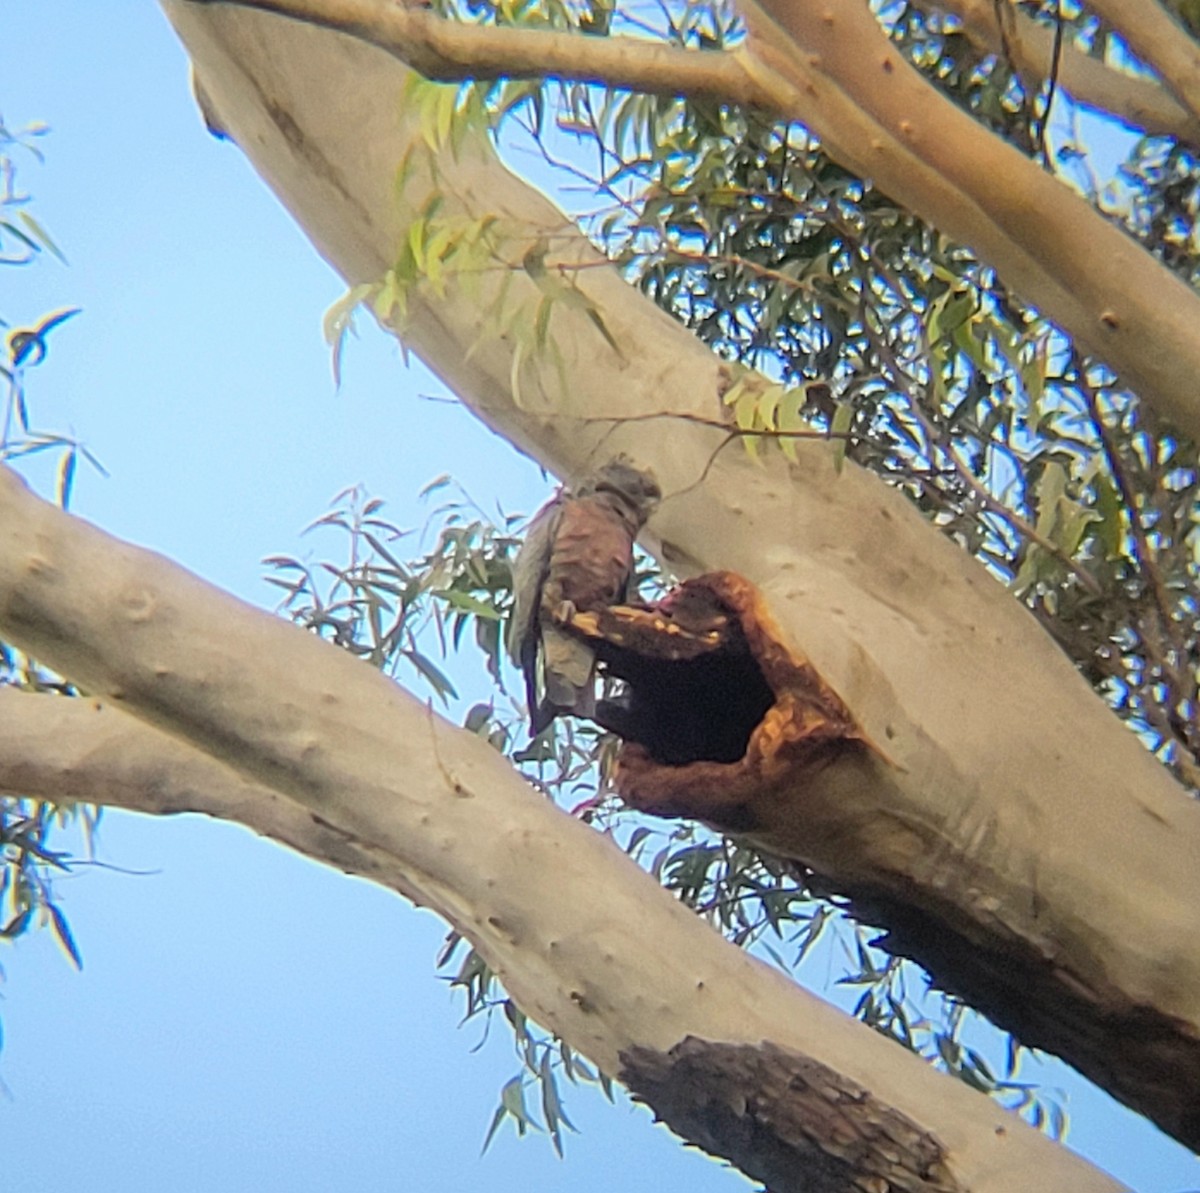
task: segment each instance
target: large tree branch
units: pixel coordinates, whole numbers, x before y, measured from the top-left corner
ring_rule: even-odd
[[[1200,407],[1192,380],[1200,367],[1200,298],[1067,187],[978,124],[933,87],[892,46],[863,0],[830,0],[818,5],[779,0],[742,0],[753,48],[788,86],[778,89],[779,105],[810,125],[828,144],[831,153],[946,234],[972,247],[1021,296],[1067,330],[1083,348],[1115,367],[1125,381],[1193,437],[1200,437]]]
[[[758,104],[765,98],[735,53],[691,51],[643,39],[624,37],[601,38],[551,30],[477,25],[442,18],[427,9],[377,0],[230,0],[238,5],[278,14],[362,39],[392,54],[429,79],[443,81],[475,79],[558,77],[578,82],[595,83],[654,94],[700,96],[741,104]]]
[[[237,823],[323,863],[379,883],[417,901],[420,893],[402,862],[371,840],[354,836],[267,785],[257,782],[176,737],[154,728],[113,704],[92,698],[69,699],[35,695],[0,686],[0,794],[49,800],[59,804],[95,804],[154,815],[198,813]]]
[[[1176,102],[1165,88],[1151,79],[1128,74],[1067,44],[1063,49],[1057,75],[1058,86],[1080,105],[1103,115],[1110,115],[1128,127],[1153,135],[1164,135],[1195,144],[1200,143],[1200,119]],[[1009,0],[999,10],[994,0],[925,0],[920,7],[952,14],[959,19],[963,32],[980,53],[1008,57],[1031,91],[1036,91],[1054,71],[1054,35],[1051,29],[1014,7]]]
[[[1200,118],[1200,49],[1182,26],[1155,0],[1088,0],[1088,7],[1120,33],[1135,54],[1163,80],[1179,101],[1187,107],[1194,117]]]
[[[1059,324],[1190,436],[1200,440],[1200,407],[1193,380],[1200,372],[1200,297],[1066,186],[979,125],[934,88],[891,46],[864,0],[829,0],[820,6],[780,0],[743,0],[749,35],[748,47],[729,55],[670,51],[628,40],[572,36],[536,30],[446,29],[440,19],[369,0],[231,0],[238,5],[289,14],[312,24],[351,32],[438,78],[508,73],[528,73],[633,86],[651,74],[656,63],[668,72],[651,90],[712,95],[727,82],[731,101],[750,103],[803,123],[819,135],[831,155],[951,237],[972,247],[1021,297]],[[490,56],[485,38],[496,37]]]
[[[840,1171],[839,1186],[988,1191],[1114,1191],[1120,1186],[976,1094],[811,996],[721,939],[601,836],[565,814],[523,782],[497,752],[473,734],[447,726],[382,675],[311,635],[221,593],[151,553],[120,543],[36,499],[12,473],[0,471],[0,632],[156,729],[96,702],[0,691],[3,733],[0,790],[20,785],[93,799],[101,794],[155,810],[197,808],[235,818],[338,865],[367,873],[437,911],[474,942],[524,1009],[609,1073],[633,1082],[669,1121],[692,1123],[697,1110],[675,1065],[701,1063],[802,1074],[810,1085],[748,1094],[735,1073],[711,1078],[704,1095],[722,1110],[702,1113],[705,1144],[760,1176],[782,1161],[789,1175],[775,1189],[811,1189],[808,1169]],[[686,1058],[671,1053],[687,1039]]]
[[[578,473],[620,449],[655,468],[666,497],[649,530],[676,572],[730,568],[758,584],[790,644],[805,654],[896,764],[832,767],[778,801],[778,819],[790,815],[787,849],[842,887],[873,888],[932,915],[947,935],[1006,961],[1010,983],[999,1014],[1177,1133],[1200,1133],[1189,1108],[1200,1103],[1200,1065],[1189,1060],[1200,1041],[1200,813],[1131,734],[1123,730],[1039,628],[999,585],[874,476],[848,465],[838,475],[823,445],[803,445],[796,468],[774,455],[758,468],[727,446],[721,431],[673,415],[719,415],[720,363],[693,337],[626,285],[543,197],[502,169],[482,133],[437,158],[437,190],[445,219],[490,220],[506,259],[518,262],[556,242],[542,286],[563,266],[581,265],[571,302],[555,303],[549,328],[563,367],[537,360],[518,339],[497,330],[500,269],[441,295],[421,285],[409,293],[405,340],[485,422],[562,474]],[[400,197],[394,185],[397,163],[426,150],[416,114],[399,110],[405,74],[383,54],[349,38],[249,11],[168,5],[223,121],[325,254],[352,284],[379,279],[434,189],[412,172]],[[507,274],[504,313],[535,312],[546,291],[521,270]],[[1145,1031],[1146,1007],[1175,1048]]]
[[[770,107],[771,99],[743,66],[740,52],[698,52],[632,37],[585,38],[574,32],[470,24],[443,18],[424,8],[372,0],[230,0],[244,6],[261,9],[362,38],[396,56],[429,79],[447,81],[470,79],[555,77],[648,93],[717,99],[725,102]],[[1063,52],[1058,85],[1078,103],[1148,133],[1200,142],[1200,122],[1155,81],[1126,74],[1069,46]],[[954,14],[981,54],[1012,53],[1016,67],[1034,88],[1046,79],[1052,68],[1053,33],[1015,8],[1011,12],[1011,28],[1004,32],[993,0],[937,0],[924,6]]]

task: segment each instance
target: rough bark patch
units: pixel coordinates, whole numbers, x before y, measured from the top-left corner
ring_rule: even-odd
[[[1188,1022],[1166,1015],[1154,1006],[1134,1004],[1115,987],[1096,989],[1080,981],[1054,955],[1021,938],[994,930],[985,936],[949,901],[931,910],[886,891],[856,883],[828,883],[815,875],[809,887],[848,899],[850,912],[862,923],[883,929],[872,943],[894,955],[911,958],[927,971],[934,985],[983,1013],[998,1027],[1016,1037],[1023,1045],[1063,1057],[1090,1079],[1136,1110],[1153,1109],[1155,1123],[1193,1151],[1200,1142],[1200,1043]]]
[[[689,1036],[666,1053],[636,1046],[622,1053],[621,1081],[671,1129],[713,1154],[727,1159],[746,1174],[765,1183],[770,1193],[957,1193],[964,1188],[947,1169],[944,1148],[935,1137],[855,1083],[814,1060],[768,1042],[757,1045],[714,1043]]]

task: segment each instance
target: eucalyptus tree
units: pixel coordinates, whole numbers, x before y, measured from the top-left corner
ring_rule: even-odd
[[[457,972],[473,1010],[501,997],[544,1086],[584,1057],[643,1096],[676,1129],[775,1187],[1113,1188],[959,1087],[719,943],[706,918],[743,944],[781,937],[801,956],[836,907],[883,929],[890,953],[915,959],[960,999],[930,1028],[899,993],[905,969],[862,945],[860,1016],[981,1087],[1013,1092],[958,1036],[962,1002],[983,1010],[1020,1043],[1054,1051],[1186,1143],[1199,1139],[1200,967],[1196,938],[1197,635],[1195,181],[1197,98],[1190,32],[1163,6],[938,3],[694,6],[646,11],[557,2],[394,8],[353,0],[258,0],[241,7],[170,0],[166,8],[191,53],[204,117],[244,150],[349,286],[326,322],[336,355],[354,310],[364,306],[434,368],[481,419],[565,477],[624,449],[655,470],[665,499],[647,529],[663,584],[721,570],[749,582],[787,676],[772,685],[777,706],[829,690],[860,745],[737,796],[681,767],[669,801],[625,801],[729,830],[727,839],[682,827],[655,857],[648,824],[621,810],[622,754],[586,729],[517,749],[510,719],[478,707],[459,736],[409,705],[391,683],[281,624],[220,606],[190,580],[69,522],[5,481],[0,632],[109,704],[98,719],[76,702],[2,693],[16,743],[0,782],[6,790],[164,811],[190,805],[243,821],[439,909],[472,950]],[[388,669],[407,659],[435,686],[445,681],[410,632],[425,615],[474,634],[497,678],[512,532],[457,518],[425,560],[397,560],[374,504],[335,513],[357,547],[329,592],[290,559],[278,560],[296,614],[309,629]],[[704,914],[692,916],[517,780],[496,745],[551,786],[599,785],[583,809]],[[523,132],[591,198],[572,218],[505,171],[492,145]],[[121,741],[123,768],[61,766],[65,740],[95,759],[95,734]],[[221,648],[231,616],[263,665],[248,676]],[[312,677],[311,695],[271,702],[299,666]],[[1125,158],[1119,172],[1094,163],[1094,142]]]

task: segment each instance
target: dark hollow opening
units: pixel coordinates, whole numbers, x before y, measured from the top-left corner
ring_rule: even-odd
[[[609,674],[623,680],[626,686],[616,697],[599,701],[595,721],[627,741],[641,744],[659,765],[679,766],[698,761],[733,763],[744,757],[751,734],[774,703],[774,695],[748,646],[736,617],[723,621],[720,646],[697,657],[682,659],[672,657],[678,641],[667,634],[640,636],[637,644],[621,644],[602,639],[593,643]]]

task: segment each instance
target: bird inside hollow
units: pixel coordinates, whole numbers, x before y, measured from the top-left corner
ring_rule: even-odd
[[[533,518],[513,566],[513,606],[508,643],[509,654],[524,673],[532,736],[538,736],[560,713],[592,718],[595,712],[596,657],[592,647],[559,627],[554,618],[567,605],[579,613],[626,602],[633,573],[634,540],[662,497],[654,476],[621,454],[548,502]]]

